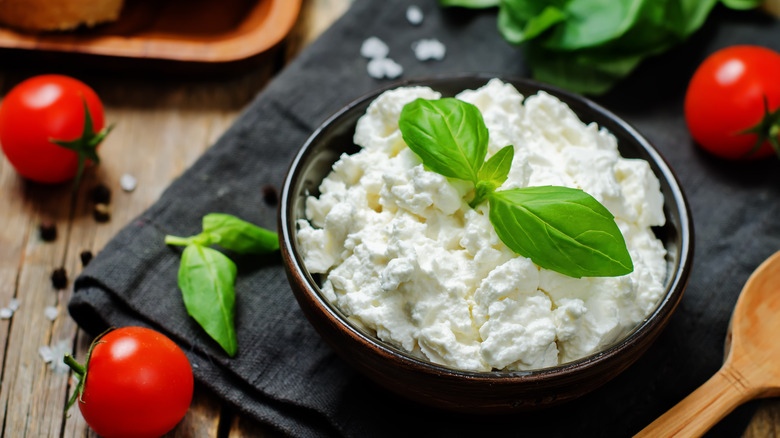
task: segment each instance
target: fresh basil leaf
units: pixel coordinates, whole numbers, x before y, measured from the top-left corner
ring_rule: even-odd
[[[183,237],[171,235],[166,235],[164,240],[166,245],[186,246],[193,245],[209,246],[213,244],[218,240],[219,236],[206,233],[199,233],[199,234],[187,237]]]
[[[636,23],[639,18],[645,3],[652,2],[656,0],[579,0],[569,2],[565,10],[566,19],[551,32],[544,43],[545,47],[556,50],[567,51],[598,46],[621,37]]]
[[[486,181],[494,184],[496,188],[502,185],[506,180],[511,169],[511,165],[514,157],[514,149],[512,145],[508,145],[497,152],[486,161],[478,173],[478,179],[481,181]]]
[[[527,47],[527,52],[534,78],[539,81],[549,83],[575,92],[596,95],[600,95],[610,90],[614,85],[637,67],[645,55],[641,53],[620,55],[615,54],[604,56],[600,53],[594,51],[554,52],[534,44]]]
[[[555,25],[566,19],[566,14],[559,8],[555,6],[549,5],[540,12],[532,16],[521,18],[513,14],[511,7],[503,7],[499,10],[498,23],[498,28],[506,40],[515,44],[518,44],[537,37]]]
[[[237,271],[236,266],[227,256],[216,250],[199,245],[191,244],[186,247],[183,253],[178,274],[178,283],[182,293],[185,306],[188,312],[198,323],[225,351],[232,358],[237,352],[237,337],[234,324],[235,300],[235,282]]]
[[[412,151],[418,155],[426,167],[435,172],[447,177],[470,181],[477,185],[479,171],[487,154],[488,132],[479,109],[474,105],[452,98],[445,98],[437,100],[418,99],[405,105],[400,115],[399,126],[404,140]]]
[[[509,145],[500,150],[486,161],[481,168],[478,174],[478,182],[475,186],[475,195],[469,205],[473,208],[480,204],[494,191],[506,181],[510,170],[514,154],[514,150],[513,146]]]
[[[499,6],[501,0],[439,0],[439,5],[446,7],[462,7],[476,9],[487,8],[492,7]]]
[[[680,0],[679,3],[683,18],[680,22],[676,23],[676,27],[682,26],[685,30],[685,35],[688,36],[698,30],[704,23],[712,10],[718,2],[718,0]]]
[[[684,41],[701,27],[719,0],[554,0],[543,2],[536,0],[501,0],[498,16],[498,29],[507,41],[517,44],[524,43],[528,52],[528,59],[534,79],[584,94],[599,95],[609,91],[618,82],[630,74],[644,59],[664,52]],[[754,8],[761,0],[721,0],[726,6],[736,9]]]
[[[581,190],[554,186],[520,188],[495,192],[489,196],[490,220],[500,239],[516,253],[529,258],[537,265],[572,277],[619,276],[633,272],[633,265],[623,237],[615,222],[612,214],[594,198]]]
[[[228,214],[218,213],[211,213],[203,216],[203,233],[212,236],[211,243],[216,244],[240,254],[261,254],[271,252],[279,249],[279,241],[277,233],[267,230]]]
[[[721,0],[724,5],[731,9],[742,10],[752,9],[757,7],[763,3],[763,0]]]

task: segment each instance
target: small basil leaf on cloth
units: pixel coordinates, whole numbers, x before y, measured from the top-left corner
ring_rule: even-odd
[[[429,169],[446,177],[455,178],[470,181],[477,185],[479,171],[483,164],[487,153],[488,132],[479,109],[473,105],[454,98],[444,98],[437,100],[418,99],[405,105],[401,113],[399,124],[403,139],[412,151],[419,156],[425,166]]]
[[[183,253],[178,274],[178,284],[182,291],[183,301],[188,312],[214,340],[218,342],[228,355],[232,357],[237,353],[237,337],[234,324],[235,306],[235,281],[237,273],[236,265],[226,256],[217,250],[195,244],[191,244],[186,247]]]
[[[279,249],[279,241],[277,233],[267,230],[228,214],[218,213],[211,213],[204,216],[202,221],[204,233],[217,237],[211,239],[212,243],[240,254],[263,254]]]
[[[500,239],[511,249],[518,254],[529,258],[537,265],[572,277],[617,276],[625,275],[633,271],[633,265],[622,234],[614,221],[613,215],[600,203],[582,190],[563,187],[543,186],[512,189],[495,192],[489,196],[490,219]]]
[[[215,244],[239,254],[265,254],[279,249],[279,242],[277,233],[265,229],[228,214],[218,213],[209,213],[202,218],[202,232],[194,236],[184,237],[165,235],[165,243],[169,245],[185,246],[178,273],[178,281],[187,311],[212,338],[216,340],[231,357],[235,355],[237,350],[237,339],[234,324],[235,286],[237,271],[236,266],[225,254],[207,247]]]

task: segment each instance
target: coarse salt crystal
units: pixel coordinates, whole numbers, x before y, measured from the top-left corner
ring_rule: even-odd
[[[403,72],[403,67],[399,64],[389,58],[377,58],[370,61],[367,66],[367,70],[370,76],[376,79],[380,79],[384,78],[393,79],[398,78]]]
[[[412,5],[407,8],[406,13],[406,17],[410,24],[415,25],[419,25],[422,23],[424,16],[422,11],[417,5]]]
[[[40,356],[43,360],[44,362],[49,363],[53,361],[54,357],[54,353],[52,349],[52,348],[47,345],[44,345],[39,347],[38,352]]]
[[[387,57],[389,53],[389,48],[386,43],[377,37],[369,37],[362,43],[360,51],[361,56],[370,59],[378,59]]]
[[[72,348],[70,342],[67,340],[62,340],[51,346],[45,345],[39,347],[38,352],[43,361],[49,364],[50,369],[60,374],[66,374],[69,370],[69,366],[61,359],[67,354],[71,353]]]
[[[137,179],[133,175],[127,174],[123,174],[120,178],[120,186],[124,191],[129,192],[133,191],[137,185]]]
[[[422,39],[413,43],[412,46],[415,56],[418,60],[423,61],[432,59],[437,60],[442,60],[446,53],[446,47],[442,42],[436,39]]]
[[[12,299],[11,299],[7,307],[13,311],[15,311],[19,309],[20,302],[18,299],[14,298]]]
[[[52,306],[47,306],[44,310],[44,314],[50,321],[54,321],[57,317],[59,313],[58,309],[56,307]]]
[[[0,308],[0,319],[10,319],[13,315],[14,311],[10,308],[4,307],[5,308]]]

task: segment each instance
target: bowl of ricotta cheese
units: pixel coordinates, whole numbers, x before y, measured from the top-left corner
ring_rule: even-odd
[[[280,213],[283,258],[293,291],[305,315],[322,336],[346,361],[391,391],[434,407],[470,412],[508,412],[550,406],[583,395],[608,381],[636,360],[662,330],[682,296],[692,260],[692,225],[685,197],[671,169],[649,142],[623,120],[587,99],[553,87],[523,79],[467,74],[423,78],[396,83],[356,100],[326,121],[307,141],[294,159],[284,185]],[[404,107],[418,99],[433,101],[450,96],[478,108],[487,131],[487,161],[509,144],[514,149],[496,191],[551,186],[583,190],[609,211],[631,257],[632,272],[615,276],[571,276],[543,266],[509,248],[491,223],[490,204],[469,205],[475,194],[475,184],[435,172],[408,146],[398,125]],[[510,233],[532,233],[521,225]]]

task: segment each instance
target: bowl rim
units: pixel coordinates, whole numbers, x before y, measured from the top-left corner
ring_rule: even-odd
[[[487,73],[444,73],[408,78],[392,82],[372,90],[351,101],[321,123],[306,140],[291,162],[284,181],[280,198],[279,223],[280,238],[285,264],[296,276],[305,280],[305,290],[319,308],[325,311],[325,316],[339,327],[349,336],[367,345],[380,354],[401,360],[403,364],[425,372],[477,380],[523,381],[553,378],[587,370],[612,357],[644,338],[659,326],[664,326],[681,300],[691,269],[693,254],[693,224],[689,204],[676,175],[660,152],[640,133],[630,124],[602,106],[585,97],[561,88],[519,76]],[[292,197],[296,196],[293,189],[299,175],[301,167],[319,136],[345,115],[360,106],[368,104],[385,91],[405,86],[428,86],[437,91],[437,85],[453,81],[472,80],[486,82],[496,77],[504,82],[547,92],[569,105],[574,102],[603,117],[612,121],[640,146],[652,160],[663,178],[668,184],[679,218],[680,245],[677,249],[677,260],[669,274],[668,283],[663,296],[653,311],[621,338],[605,349],[569,362],[539,369],[514,371],[493,370],[489,371],[471,371],[452,368],[418,358],[374,336],[368,334],[348,321],[344,313],[324,297],[311,274],[306,270],[295,239],[296,231]],[[665,210],[670,200],[665,197],[664,204]],[[583,118],[580,112],[573,109],[579,118]]]

